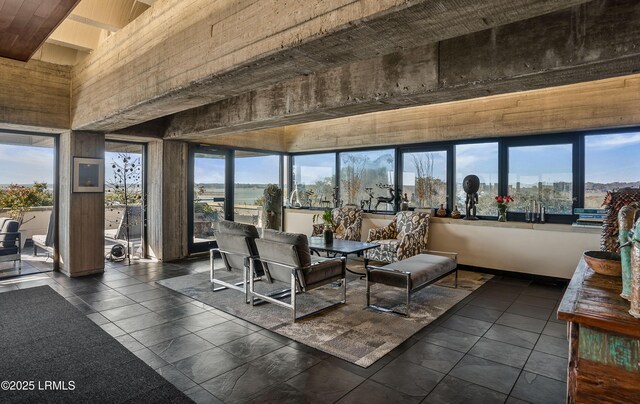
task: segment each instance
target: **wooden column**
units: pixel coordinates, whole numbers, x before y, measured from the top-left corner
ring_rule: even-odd
[[[104,272],[104,218],[105,212],[104,193],[72,193],[73,167],[73,157],[83,157],[104,158],[105,146],[105,138],[103,134],[78,131],[72,131],[61,134],[59,156],[60,156],[59,235],[60,270],[69,276],[74,277]]]
[[[183,258],[188,255],[187,193],[188,173],[188,146],[186,142],[178,141],[159,141],[150,142],[148,146],[147,183],[147,234],[149,255],[153,258],[164,261],[169,261]]]

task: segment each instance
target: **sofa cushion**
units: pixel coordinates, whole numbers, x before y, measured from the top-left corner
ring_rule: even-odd
[[[449,258],[441,256],[426,254],[419,254],[404,260],[398,261],[384,266],[383,269],[393,269],[398,271],[410,273],[410,278],[411,282],[409,288],[412,290],[420,286],[455,270],[457,266],[456,262]],[[376,271],[371,271],[369,279],[372,282],[382,283],[392,286],[406,286],[406,276],[394,272]]]

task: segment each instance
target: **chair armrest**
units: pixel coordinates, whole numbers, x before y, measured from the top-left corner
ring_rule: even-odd
[[[395,234],[392,234],[393,229],[391,224],[381,228],[374,228],[370,229],[368,235],[367,242],[371,242],[377,240],[381,240],[386,239],[395,238]]]
[[[458,253],[454,252],[446,252],[442,251],[430,250],[427,249],[422,251],[423,254],[426,254],[444,256],[450,258],[456,262],[457,263],[458,262],[457,257],[458,257]]]

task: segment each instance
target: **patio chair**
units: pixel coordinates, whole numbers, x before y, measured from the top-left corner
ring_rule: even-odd
[[[380,247],[366,251],[364,255],[367,260],[391,263],[405,259],[421,253],[427,246],[429,215],[423,212],[408,212],[406,211],[397,213],[394,219],[387,227],[370,229],[367,241],[380,244]]]
[[[0,262],[4,262],[13,261],[15,267],[16,260],[21,267],[21,235],[19,231],[20,224],[18,221],[10,219],[4,219],[0,221],[2,223],[0,229]]]
[[[32,235],[33,247],[33,255],[36,256],[38,255],[38,249],[46,251],[49,257],[53,255],[54,237],[54,210],[52,210],[50,215],[49,222],[46,235]]]
[[[218,247],[210,250],[210,280],[214,287],[213,292],[229,289],[239,290],[245,294],[245,301],[249,302],[248,296],[247,279],[247,272],[249,268],[249,258],[258,256],[255,241],[259,236],[258,232],[255,226],[246,224],[228,221],[221,221],[216,224],[215,234]],[[215,277],[215,257],[216,253],[220,255],[222,259],[227,272],[242,272],[242,282],[231,283]],[[256,276],[260,277],[265,275],[262,265],[258,263],[253,269]],[[215,289],[216,283],[222,286]]]
[[[355,207],[341,207],[332,210],[333,236],[336,239],[357,241],[361,241],[362,215],[362,210]],[[324,224],[314,224],[312,236],[323,236]]]
[[[346,303],[346,258],[324,259],[312,259],[309,249],[307,236],[303,234],[294,234],[264,229],[263,238],[255,240],[259,257],[250,258],[251,268],[262,263],[265,272],[272,279],[290,284],[291,299],[289,303],[279,300],[268,295],[261,294],[255,291],[254,272],[250,271],[250,299],[253,306],[256,297],[260,299],[289,309],[292,313],[293,322],[336,306]],[[297,293],[304,293],[336,281],[341,282],[341,300],[338,302],[301,316],[297,318]]]

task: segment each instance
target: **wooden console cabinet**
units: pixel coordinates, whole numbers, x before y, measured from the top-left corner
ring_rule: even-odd
[[[569,403],[640,403],[640,319],[636,319],[628,314],[629,302],[619,297],[622,287],[621,278],[596,274],[581,260],[559,307],[558,318],[568,322],[569,352],[567,395]]]

